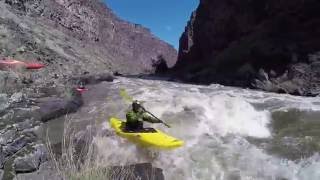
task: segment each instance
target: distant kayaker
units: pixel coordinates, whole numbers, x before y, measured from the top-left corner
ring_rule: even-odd
[[[143,121],[146,121],[152,123],[161,123],[161,121],[156,118],[153,117],[148,115],[148,114],[145,110],[140,103],[140,102],[135,100],[132,104],[132,110],[129,110],[126,114],[126,130],[129,131],[136,131],[143,130]]]
[[[81,81],[78,86],[77,89],[78,92],[82,93],[86,91],[88,91],[88,90],[85,86],[84,82]]]
[[[79,84],[78,88],[81,89],[85,89],[85,86],[83,81],[82,80]]]

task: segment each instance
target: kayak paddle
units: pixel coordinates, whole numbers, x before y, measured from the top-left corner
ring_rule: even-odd
[[[170,128],[170,125],[167,124],[158,118],[150,112],[145,109],[145,108],[141,106],[143,110],[151,115],[155,118],[160,122],[169,128]]]

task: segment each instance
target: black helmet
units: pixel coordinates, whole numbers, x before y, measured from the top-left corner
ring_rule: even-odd
[[[138,111],[141,107],[141,103],[139,102],[140,101],[134,100],[132,104],[132,107],[133,111]]]
[[[85,83],[82,81],[81,80],[78,87],[81,89],[84,89],[85,87]]]

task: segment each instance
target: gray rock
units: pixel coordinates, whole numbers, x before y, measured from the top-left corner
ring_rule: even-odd
[[[281,76],[277,77],[276,78],[276,82],[280,83],[286,81],[288,81],[289,80],[288,75],[288,70],[286,70]]]
[[[257,79],[256,78],[255,83],[252,84],[253,87],[267,91],[274,92],[279,92],[279,90],[280,88],[275,84],[268,80],[266,80],[262,81]]]
[[[10,93],[19,91],[22,87],[21,81],[19,81],[19,77],[16,73],[9,71],[11,72],[6,71],[2,71],[0,66],[0,93]],[[1,99],[0,101],[1,103]]]
[[[42,164],[41,164],[38,171],[32,173],[22,174],[17,174],[14,180],[63,180],[55,170],[51,164],[49,163],[51,162],[46,162]]]
[[[32,128],[34,126],[34,122],[32,120],[28,119],[25,120],[25,121],[12,125],[19,131],[20,131]]]
[[[265,69],[259,69],[258,76],[259,79],[263,81],[269,81],[269,77],[268,74],[263,70]]]
[[[36,171],[39,168],[40,164],[46,161],[47,161],[48,155],[46,148],[43,144],[41,145],[36,145],[35,148],[34,152],[33,152],[30,154],[28,154],[23,157],[19,157],[14,160],[14,169],[16,173],[28,173]]]
[[[11,102],[9,103],[17,103],[21,102],[25,99],[24,94],[23,94],[20,92],[16,93],[15,93],[11,96],[9,101]]]
[[[0,113],[1,113],[9,107],[9,101],[8,103],[9,100],[6,94],[0,94]]]
[[[36,109],[30,108],[27,106],[23,108],[16,108],[10,107],[10,109],[7,113],[9,118],[4,120],[10,124],[17,123],[25,121],[27,119],[34,119],[36,117],[35,110]]]
[[[284,93],[287,93],[297,95],[302,95],[304,90],[303,91],[303,86],[299,86],[298,84],[293,82],[294,81],[286,81],[280,84],[279,85],[280,88],[286,92]]]
[[[38,110],[37,110],[40,115],[40,117],[41,121],[45,122],[55,118],[57,118],[61,116],[66,114],[75,112],[83,103],[81,96],[72,96],[72,98],[70,99],[52,98],[47,101],[43,102],[39,104],[40,109]]]
[[[4,165],[6,158],[5,152],[3,150],[3,146],[0,146],[0,168],[1,170],[4,166]]]
[[[277,73],[273,70],[270,70],[270,73],[269,73],[272,78],[277,77]]]
[[[35,125],[34,127],[27,129],[23,129],[21,132],[21,133],[26,135],[27,134],[31,135],[35,137],[37,137],[37,133],[40,127],[39,125]]]
[[[16,136],[17,133],[16,130],[9,130],[7,131],[2,134],[0,134],[0,145],[5,145],[12,142]]]
[[[48,153],[46,146],[43,144],[39,144],[35,146],[36,150],[35,152],[35,156],[40,160],[40,163],[43,163],[47,161],[49,156]]]
[[[0,180],[4,179],[3,178],[4,171],[2,170],[0,170]]]
[[[32,140],[31,138],[26,136],[21,136],[23,137],[20,137],[14,140],[13,143],[11,143],[4,147],[4,152],[6,156],[10,156],[14,154],[20,150],[29,143],[33,141]]]
[[[33,172],[37,170],[40,164],[39,160],[37,158],[36,160],[34,156],[28,156],[30,157],[19,158],[15,159],[14,162],[14,169],[16,173],[28,173]]]

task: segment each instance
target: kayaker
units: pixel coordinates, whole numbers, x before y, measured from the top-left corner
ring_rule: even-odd
[[[135,100],[132,104],[132,110],[129,110],[126,114],[126,128],[124,128],[128,131],[136,131],[143,130],[143,121],[146,121],[152,123],[161,123],[161,121],[151,116],[149,116],[147,112],[146,113],[144,109],[142,106],[139,101]]]
[[[85,86],[83,81],[82,80],[79,84],[78,88],[81,89],[85,89]]]

